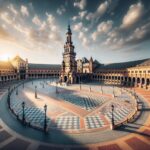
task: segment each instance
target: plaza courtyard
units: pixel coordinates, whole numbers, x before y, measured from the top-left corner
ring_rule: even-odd
[[[150,0],[121,0],[43,0],[45,1],[35,0],[22,1],[18,0],[0,0],[0,150],[150,150],[150,49]]]
[[[149,127],[150,123],[148,119],[149,117],[149,93],[133,88],[126,88],[119,86],[110,86],[101,84],[97,82],[74,84],[68,86],[65,84],[59,84],[57,78],[51,78],[49,79],[30,80],[25,82],[14,83],[9,85],[5,85],[5,88],[1,89],[1,109],[0,116],[1,118],[0,125],[1,130],[0,135],[1,149],[11,149],[12,147],[22,149],[98,149],[128,149],[126,148],[135,149],[149,149],[149,137],[150,132]],[[7,92],[8,90],[10,93],[10,100],[8,103]],[[112,130],[112,123],[114,123],[114,127]],[[23,110],[23,102],[24,104],[24,113]],[[46,120],[46,128],[44,127]],[[45,111],[45,105],[46,107],[46,114]],[[23,118],[23,112],[24,114],[24,121]]]

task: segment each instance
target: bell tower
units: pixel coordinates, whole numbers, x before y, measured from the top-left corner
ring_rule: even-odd
[[[76,57],[76,53],[74,51],[74,46],[72,40],[72,34],[71,29],[69,24],[68,27],[66,35],[66,41],[64,47],[63,58],[61,72],[61,77],[60,77],[62,82],[64,82],[71,83],[71,84],[76,82],[76,76],[77,68],[77,64],[75,59]]]

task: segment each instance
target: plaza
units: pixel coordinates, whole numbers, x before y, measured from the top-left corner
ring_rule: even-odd
[[[0,21],[0,60],[0,91],[0,150],[150,150],[150,70],[149,43],[148,39],[150,34],[149,30],[150,26],[148,13],[149,11],[147,0],[142,0],[138,2],[129,2],[105,0],[93,1],[88,0],[62,1],[46,1],[17,2],[17,0],[12,3],[8,1],[0,2]],[[11,53],[15,53],[10,58],[3,60],[5,55],[9,56]],[[69,21],[66,25],[66,17]]]
[[[5,85],[5,88],[1,89],[1,97],[3,97],[0,102],[1,110],[1,134],[3,138],[0,139],[4,145],[2,149],[11,149],[13,147],[27,148],[42,149],[62,149],[66,148],[71,149],[85,149],[108,148],[113,149],[136,148],[136,149],[144,147],[147,149],[149,148],[149,132],[148,128],[149,122],[149,111],[143,111],[149,107],[149,94],[139,89],[128,88],[113,86],[103,85],[96,82],[69,85],[69,86],[56,84],[59,78],[51,78],[49,79],[39,79]],[[8,99],[5,93],[9,89],[10,91],[10,109],[9,106]],[[46,131],[44,127],[45,117],[45,103],[47,107],[46,112]],[[112,112],[114,118],[114,128],[112,129]],[[24,102],[24,117],[25,119],[23,123],[23,110],[22,103]],[[139,141],[138,148],[133,143]],[[114,106],[114,110],[112,111],[112,105]],[[6,142],[12,139],[12,142]],[[16,141],[13,140],[17,137]]]

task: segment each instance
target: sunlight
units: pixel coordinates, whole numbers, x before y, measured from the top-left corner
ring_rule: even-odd
[[[8,53],[5,53],[0,56],[0,60],[4,61],[8,61],[7,60],[12,58],[12,54]]]

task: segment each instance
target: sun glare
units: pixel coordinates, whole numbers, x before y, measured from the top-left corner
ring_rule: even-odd
[[[12,58],[12,55],[8,53],[4,53],[6,54],[2,54],[0,57],[0,60],[4,61],[8,61],[7,60]]]

